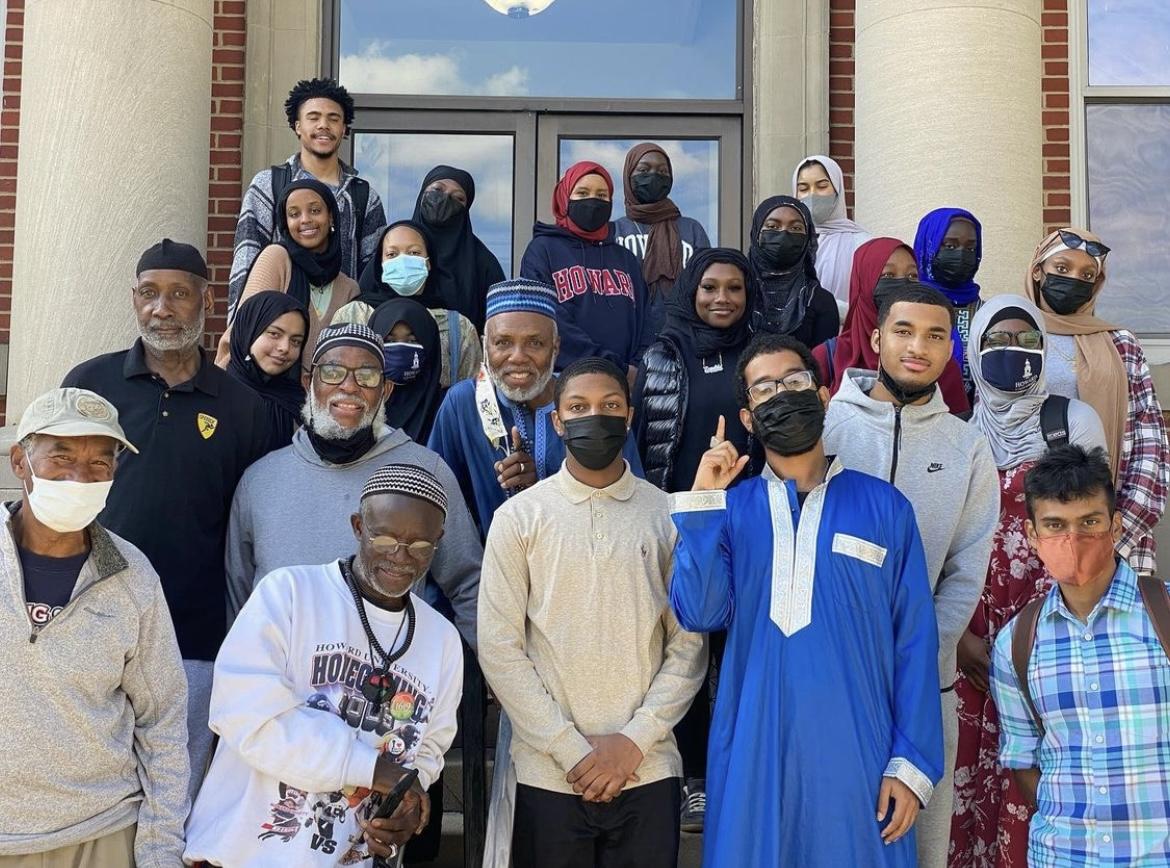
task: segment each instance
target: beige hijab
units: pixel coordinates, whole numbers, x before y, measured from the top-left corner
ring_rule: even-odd
[[[1076,347],[1076,377],[1079,398],[1092,406],[1097,412],[1104,427],[1112,471],[1116,481],[1128,410],[1128,376],[1110,332],[1120,330],[1119,326],[1104,321],[1094,314],[1095,305],[1105,282],[1105,269],[1103,260],[1095,283],[1092,298],[1082,307],[1071,315],[1055,314],[1043,297],[1039,285],[1033,278],[1034,271],[1059,249],[1065,249],[1058,232],[1053,232],[1039,244],[1026,274],[1025,295],[1043,311],[1048,333],[1074,336]],[[1085,240],[1100,241],[1097,236],[1083,229],[1067,229]]]

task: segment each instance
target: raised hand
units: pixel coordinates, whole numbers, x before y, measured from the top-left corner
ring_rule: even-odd
[[[725,439],[725,418],[720,415],[711,447],[701,458],[692,488],[693,491],[714,490],[724,490],[734,481],[747,465],[750,459],[749,455],[740,456],[733,443]]]
[[[518,428],[514,426],[511,431],[513,450],[511,454],[495,464],[499,484],[506,490],[518,490],[527,488],[534,484],[538,481],[535,463],[531,455],[525,451]]]

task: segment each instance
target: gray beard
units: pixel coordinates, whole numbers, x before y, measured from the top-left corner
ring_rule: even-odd
[[[535,399],[544,391],[553,376],[553,367],[551,364],[548,370],[539,376],[532,386],[526,389],[515,389],[507,386],[495,370],[488,365],[487,370],[494,387],[510,401],[517,404],[526,403]]]
[[[200,308],[198,321],[190,326],[185,327],[176,335],[172,337],[161,337],[139,323],[139,332],[144,343],[157,352],[169,352],[186,350],[198,345],[204,333],[206,314],[205,309]]]
[[[345,440],[364,428],[372,427],[375,439],[379,439],[391,430],[384,420],[382,400],[372,407],[367,407],[358,426],[351,428],[346,428],[339,424],[330,414],[327,406],[320,406],[316,403],[311,386],[310,387],[301,413],[303,422],[320,437],[327,440]]]

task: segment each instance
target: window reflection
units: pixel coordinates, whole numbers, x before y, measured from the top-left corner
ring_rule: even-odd
[[[1088,0],[1089,85],[1105,85],[1170,86],[1170,2],[1166,0]]]

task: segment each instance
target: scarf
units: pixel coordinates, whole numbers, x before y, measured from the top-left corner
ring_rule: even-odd
[[[363,270],[358,281],[360,293],[355,300],[363,302],[372,308],[376,308],[386,302],[403,297],[382,281],[383,247],[386,235],[395,228],[401,226],[408,226],[415,230],[423,239],[423,244],[431,266],[428,278],[419,294],[408,297],[429,309],[451,309],[439,292],[435,262],[430,257],[432,246],[432,240],[428,230],[419,222],[411,220],[399,220],[389,225],[382,231],[374,254]]]
[[[339,274],[342,264],[340,217],[335,197],[328,186],[312,178],[293,181],[284,191],[276,206],[275,221],[278,242],[288,253],[292,263],[291,275],[287,292],[307,309],[310,302],[310,287],[320,288],[329,285]],[[321,198],[329,211],[331,220],[328,246],[323,253],[316,253],[301,246],[292,239],[288,229],[286,213],[287,202],[292,193],[303,189],[312,190]]]
[[[821,284],[839,300],[844,301],[849,299],[851,272],[855,250],[873,237],[856,223],[848,218],[845,197],[844,176],[839,164],[827,156],[813,155],[802,160],[793,173],[792,185],[793,195],[797,195],[797,185],[800,168],[810,161],[820,164],[825,170],[837,194],[837,203],[832,217],[815,227],[819,237],[819,247],[817,257],[817,270]]]
[[[251,345],[276,319],[290,312],[299,313],[304,321],[306,336],[309,329],[309,318],[305,306],[290,295],[276,290],[266,290],[248,297],[238,306],[230,337],[230,355],[227,370],[228,375],[243,383],[285,413],[292,415],[295,424],[305,400],[305,392],[301,382],[301,356],[298,355],[293,365],[283,374],[272,376],[263,371],[251,357]]]
[[[982,228],[980,222],[968,211],[958,208],[938,208],[923,217],[918,226],[914,244],[914,251],[919,270],[919,281],[940,291],[956,306],[966,306],[979,299],[980,286],[971,279],[959,287],[947,287],[937,281],[932,274],[933,260],[939,250],[951,224],[956,219],[965,219],[974,225],[976,233],[976,259],[978,264],[982,257]]]
[[[815,266],[818,246],[816,230],[807,207],[796,198],[787,196],[773,196],[761,202],[754,212],[751,228],[749,258],[759,274],[761,290],[759,294],[757,310],[761,330],[779,334],[790,334],[797,330],[804,321],[811,299],[820,285]],[[768,215],[781,205],[798,210],[805,223],[807,238],[802,258],[786,272],[777,272],[766,260],[758,246],[759,237]]]
[[[672,339],[684,352],[688,352],[699,358],[704,358],[726,350],[745,345],[751,337],[750,323],[752,311],[756,309],[758,292],[758,278],[750,261],[738,250],[727,248],[704,248],[695,251],[676,282],[666,302],[666,319],[660,337]],[[718,262],[736,266],[743,273],[746,293],[743,316],[729,328],[715,328],[704,322],[696,311],[695,302],[700,282],[707,269]]]
[[[835,395],[849,367],[875,371],[879,368],[879,354],[872,349],[871,334],[877,327],[878,313],[874,297],[874,290],[887,261],[894,251],[907,245],[895,238],[881,237],[866,242],[857,249],[851,270],[849,298],[849,306],[833,356],[834,379],[830,390]]]
[[[440,382],[442,355],[439,329],[432,315],[424,306],[409,298],[397,298],[385,302],[374,310],[368,324],[384,341],[389,341],[392,329],[400,322],[406,323],[424,349],[423,369],[416,379],[408,384],[395,386],[385,405],[385,420],[391,427],[403,429],[416,443],[425,444],[442,397]]]
[[[1110,463],[1116,480],[1128,412],[1128,375],[1110,332],[1118,331],[1121,327],[1099,319],[1093,311],[1105,281],[1105,267],[1102,261],[1091,300],[1080,310],[1067,316],[1054,313],[1043,298],[1032,273],[1059,249],[1064,249],[1058,232],[1053,232],[1044,239],[1037,248],[1025,278],[1025,296],[1038,306],[1043,313],[1047,331],[1052,334],[1074,336],[1076,347],[1076,373],[1078,396],[1096,410],[1102,422],[1109,450]],[[1066,229],[1086,240],[1100,241],[1099,237],[1083,229]]]
[[[607,184],[611,198],[613,193],[613,181],[607,170],[599,164],[591,161],[583,161],[575,164],[567,170],[554,189],[552,209],[556,225],[570,232],[579,238],[593,242],[601,242],[608,239],[611,229],[608,223],[593,232],[587,232],[576,225],[568,216],[567,209],[573,189],[583,176],[594,174],[601,176]]]
[[[665,159],[673,177],[673,169],[669,156],[660,146],[652,143],[641,143],[632,148],[626,156],[623,172],[624,203],[626,216],[630,219],[650,226],[642,265],[643,275],[648,286],[654,292],[667,292],[682,271],[682,247],[678,229],[678,219],[682,214],[673,201],[668,197],[654,203],[646,204],[640,203],[633,194],[631,178],[638,163],[647,153],[656,152],[662,154]]]

